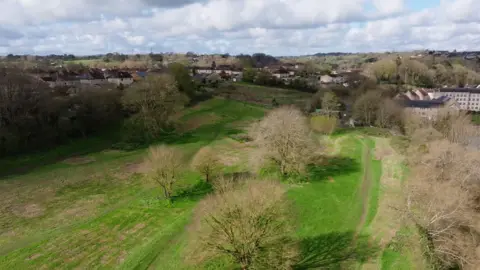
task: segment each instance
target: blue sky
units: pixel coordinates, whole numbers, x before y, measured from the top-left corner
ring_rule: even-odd
[[[439,49],[480,50],[480,0],[238,0],[41,0],[3,0],[0,12],[0,54],[33,54],[70,53],[83,55],[113,52],[129,53],[134,52],[149,52],[151,47],[155,52],[174,52],[223,53],[228,52],[232,54],[261,52],[277,55],[301,55],[332,51],[361,52],[396,50]]]
[[[440,0],[407,0],[406,3],[406,5],[410,8],[415,11],[419,11],[423,9],[437,7],[435,6],[439,6],[440,2]],[[385,0],[387,1],[389,0]]]

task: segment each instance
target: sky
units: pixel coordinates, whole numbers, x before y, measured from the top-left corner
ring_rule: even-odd
[[[428,49],[441,50],[480,50],[480,0],[99,0],[0,0],[0,54],[63,54],[88,55],[111,52],[128,53],[166,52],[227,53],[233,54],[261,52],[277,56],[306,55],[321,52],[369,52],[404,51]]]

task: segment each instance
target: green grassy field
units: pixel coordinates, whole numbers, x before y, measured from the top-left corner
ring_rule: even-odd
[[[78,141],[74,144],[59,147],[49,152],[14,158],[0,161],[2,172],[0,180],[0,269],[231,269],[235,267],[228,261],[220,259],[201,266],[187,265],[183,258],[188,241],[187,230],[192,212],[197,202],[210,191],[210,187],[202,183],[200,175],[189,170],[188,163],[171,205],[157,199],[161,194],[159,187],[144,181],[141,163],[146,150],[122,151],[109,149],[109,139],[98,138]],[[300,242],[301,260],[295,269],[325,268],[330,269],[355,268],[372,258],[380,257],[381,251],[366,229],[377,214],[381,161],[373,159],[372,153],[375,143],[369,136],[354,131],[324,139],[333,149],[328,150],[329,160],[324,165],[309,168],[310,183],[289,186],[288,196],[292,203],[292,214],[295,218],[297,231],[293,237]],[[188,109],[178,117],[186,126],[183,135],[164,138],[164,142],[182,149],[188,157],[193,157],[200,148],[209,145],[220,152],[225,172],[247,170],[249,146],[237,140],[236,136],[253,120],[261,118],[266,112],[263,108],[234,101],[213,99]],[[390,256],[388,250],[383,256]],[[75,158],[67,158],[69,153]]]
[[[221,87],[215,91],[220,95],[227,96],[231,99],[252,103],[268,107],[271,107],[273,97],[281,105],[296,105],[303,109],[307,101],[311,98],[313,94],[296,90],[263,86],[241,82],[233,83],[234,89],[227,87]]]

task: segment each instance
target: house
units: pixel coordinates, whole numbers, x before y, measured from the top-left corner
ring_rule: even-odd
[[[460,109],[458,105],[455,100],[449,97],[443,96],[437,99],[429,100],[412,100],[408,99],[398,100],[398,101],[405,109],[407,111],[425,118],[431,120],[435,119],[438,115],[441,110],[446,108],[454,110],[458,110]]]
[[[280,79],[284,79],[289,77],[290,76],[290,72],[288,70],[284,69],[279,69],[277,70],[272,72],[272,75],[277,78]]]
[[[333,77],[329,75],[322,75],[320,78],[320,83],[323,84],[329,84],[333,83]]]
[[[198,74],[212,74],[214,72],[212,68],[211,67],[205,68],[207,67],[195,67],[195,72]]]
[[[473,111],[478,112],[480,111],[480,88],[442,88],[429,92],[429,96],[433,99],[436,99],[445,96],[454,99],[458,104],[461,110]]]
[[[133,77],[132,76],[129,72],[121,71],[114,71],[107,74],[105,76],[108,82],[114,84],[118,86],[123,85],[123,86],[127,85],[131,85],[134,81]]]
[[[340,75],[330,74],[332,75],[322,75],[320,78],[320,83],[323,84],[332,84],[330,83],[338,84],[342,84],[346,82],[346,80],[344,76]]]

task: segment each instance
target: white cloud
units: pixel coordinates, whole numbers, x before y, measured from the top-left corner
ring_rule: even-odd
[[[183,0],[99,0],[3,0],[0,16],[0,53],[65,53],[92,54],[116,51],[129,53],[133,51],[147,52],[152,48],[157,51],[251,53],[260,51],[277,55],[308,54],[323,51],[358,51],[399,50],[424,48],[439,49],[480,49],[480,0],[439,0],[438,6],[428,9],[413,11],[404,0]]]

